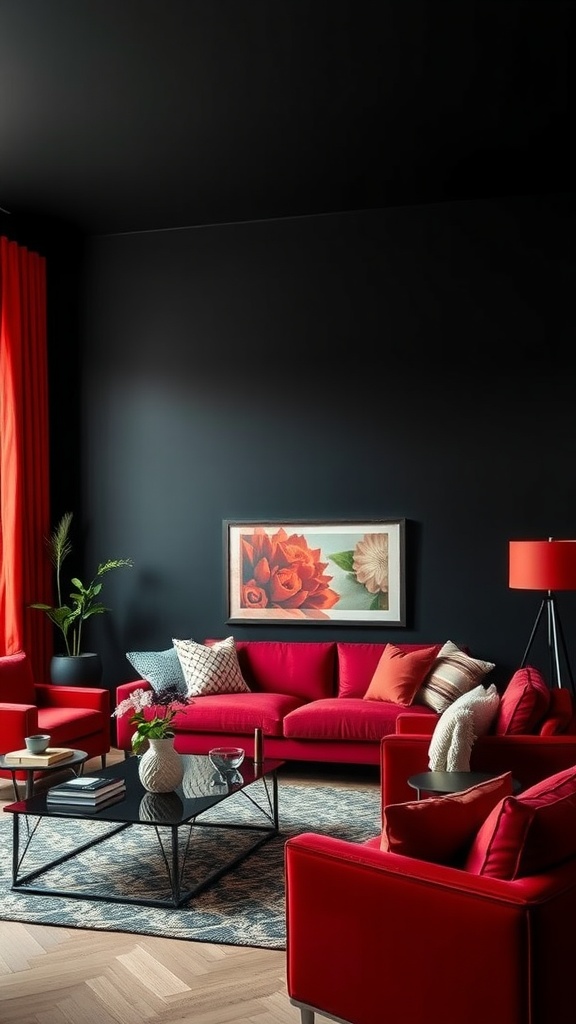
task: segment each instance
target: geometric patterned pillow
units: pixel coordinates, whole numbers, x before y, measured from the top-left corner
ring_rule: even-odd
[[[471,657],[461,650],[452,641],[447,641],[439,652],[437,658],[414,699],[414,703],[423,704],[441,714],[460,696],[476,687],[496,664]]]
[[[155,694],[160,695],[165,689],[171,689],[186,695],[186,684],[178,656],[175,650],[172,648],[167,650],[158,652],[126,652],[126,658],[137,672],[139,677],[149,682]]]
[[[232,636],[211,645],[205,645],[189,640],[172,639],[185,678],[188,696],[193,697],[217,694],[251,692],[242,675],[237,656],[234,639]]]

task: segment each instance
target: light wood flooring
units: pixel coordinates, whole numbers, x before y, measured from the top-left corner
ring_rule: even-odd
[[[300,1014],[286,996],[284,952],[195,942],[121,933],[92,931],[3,921],[0,905],[0,1024],[209,1024],[299,1024]],[[377,768],[336,768],[332,766],[291,765],[282,770],[281,784],[318,784],[362,788],[378,786]],[[0,779],[0,810],[14,799],[11,782]],[[113,750],[108,758],[108,765],[122,758],[124,754]],[[100,759],[86,763],[86,770],[100,768]],[[316,1024],[329,1024],[328,1019],[317,1014]],[[3,849],[2,857],[10,856],[10,849]]]

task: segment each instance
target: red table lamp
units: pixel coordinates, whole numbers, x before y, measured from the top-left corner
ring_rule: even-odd
[[[550,537],[547,541],[509,541],[509,588],[545,591],[521,664],[525,665],[544,611],[547,612],[548,642],[551,676],[558,687],[563,686],[560,661],[560,645],[564,656],[572,691],[576,693],[565,641],[554,594],[557,590],[576,590],[576,540],[555,540]]]

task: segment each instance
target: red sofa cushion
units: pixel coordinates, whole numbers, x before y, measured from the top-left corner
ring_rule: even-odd
[[[403,707],[392,702],[380,701],[367,701],[361,698],[343,700],[338,697],[325,699],[309,704],[305,704],[288,714],[285,719],[283,735],[287,738],[317,740],[349,740],[363,742],[379,742],[384,735],[395,731],[396,718],[402,713]]]
[[[334,695],[335,690],[336,646],[334,642],[256,641],[236,640],[236,649],[242,675],[252,690],[293,695],[304,700],[313,700]],[[205,640],[207,644],[215,641]]]
[[[512,793],[512,774],[508,772],[497,777],[478,784],[459,793],[446,795],[441,797],[388,805],[383,809],[383,827],[380,844],[382,850],[441,864],[457,866],[463,863],[478,829],[492,809],[505,797]]]
[[[0,702],[31,705],[36,705],[36,698],[33,675],[30,663],[23,651],[14,654],[0,657]]]
[[[391,701],[405,707],[411,706],[414,697],[436,657],[437,648],[433,646],[419,650],[407,652],[389,642],[384,649],[363,699]]]
[[[375,643],[337,642],[338,677],[338,697],[353,698],[363,698],[369,686],[385,648],[388,644]],[[429,644],[398,644],[397,648],[405,653],[431,648]],[[433,646],[436,654],[440,649],[442,644],[438,644]]]
[[[480,828],[472,844],[465,863],[465,869],[475,874],[508,880],[544,872],[566,860],[576,856],[576,767],[572,767],[540,781],[518,797],[509,796],[494,808]]]
[[[500,735],[525,734],[533,733],[546,714],[550,703],[550,691],[540,673],[534,668],[527,666],[515,672],[501,697],[500,704],[494,727],[495,734]]]
[[[231,694],[208,695],[193,699],[193,704],[178,712],[174,720],[174,725],[177,732],[218,732],[232,734],[252,735],[255,728],[261,728],[265,736],[282,736],[283,723],[284,717],[300,704],[299,698],[284,694],[266,693],[241,693]]]

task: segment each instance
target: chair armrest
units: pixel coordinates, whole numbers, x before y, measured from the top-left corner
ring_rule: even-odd
[[[80,687],[49,684],[35,684],[35,689],[38,707],[53,707],[86,709],[99,711],[109,717],[111,713],[110,704],[110,691],[103,688]]]
[[[445,1024],[449,1021],[483,1024],[490,1020],[527,1021],[526,1004],[533,928],[538,928],[538,949],[546,949],[546,941],[554,942],[554,931],[576,911],[576,868],[573,860],[551,873],[509,882],[484,877],[307,832],[286,842],[285,852],[287,943],[287,986],[289,997],[339,1018],[361,1024],[377,1024],[382,1020]],[[544,985],[553,1000],[553,984],[562,989],[560,973],[564,963]],[[479,985],[479,967],[490,963],[485,985]],[[550,963],[538,971],[540,985]],[[534,902],[534,922],[529,917]],[[447,991],[447,969],[451,983]]]
[[[131,739],[135,730],[133,725],[130,724],[130,714],[125,714],[118,718],[115,718],[116,726],[116,745],[119,750],[131,751]],[[116,707],[124,700],[128,699],[137,689],[142,689],[146,691],[153,689],[150,683],[144,679],[140,679],[117,685],[116,691]]]
[[[0,707],[0,753],[6,753],[10,751],[22,749],[24,745],[24,737],[38,733],[38,716],[36,706],[32,705],[1,702]]]
[[[431,736],[441,715],[435,713],[430,715],[416,714],[408,712],[399,715],[396,720],[396,734],[421,734]]]

